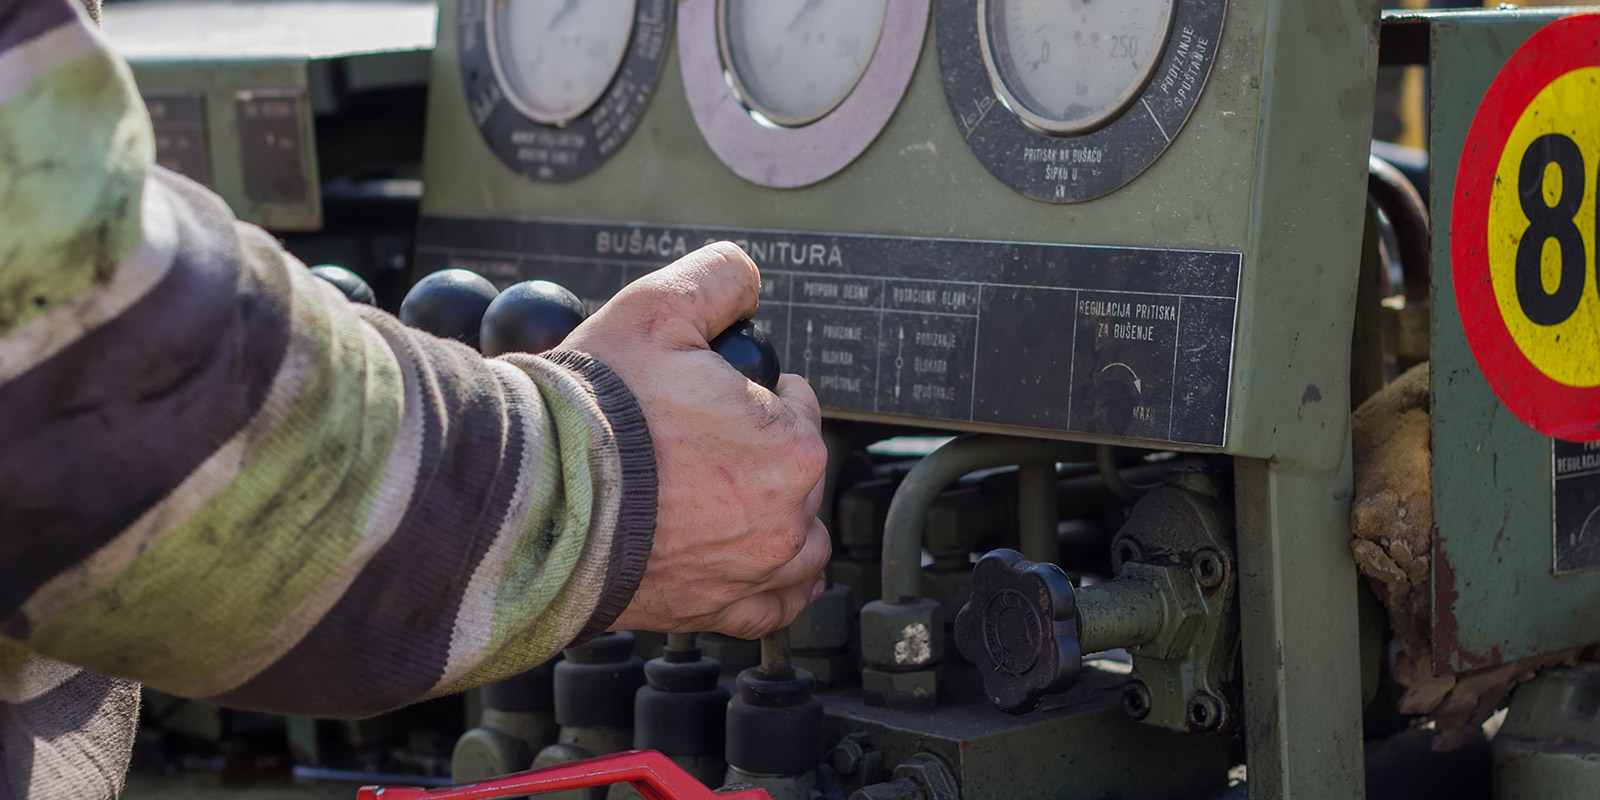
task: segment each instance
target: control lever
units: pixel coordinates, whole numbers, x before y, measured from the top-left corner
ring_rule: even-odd
[[[775,393],[782,369],[775,349],[764,333],[749,320],[744,320],[733,325],[711,340],[710,349],[722,356],[739,372],[753,382]]]
[[[493,284],[477,273],[463,269],[446,269],[431,273],[418,281],[404,297],[398,313],[401,322],[439,337],[455,339],[475,348],[479,345],[480,326],[485,312],[498,293]]]
[[[553,349],[585,319],[583,304],[576,295],[561,285],[548,281],[537,280],[521,282],[508,287],[490,303],[483,315],[480,330],[480,345],[483,356],[492,357],[511,352],[540,353]]]
[[[376,306],[375,294],[370,285],[356,273],[344,267],[331,264],[324,264],[310,267],[311,273],[335,286],[352,302]]]
[[[569,289],[549,281],[523,281],[498,294],[488,279],[468,270],[447,268],[424,277],[407,294],[400,307],[400,321],[433,334],[479,346],[484,355],[491,357],[510,352],[540,353],[554,348],[585,319],[582,303]],[[709,342],[710,348],[751,381],[775,393],[781,372],[779,357],[767,337],[749,319],[735,323]]]
[[[1001,710],[1019,715],[1035,709],[1047,694],[1064,692],[1078,679],[1082,654],[1077,627],[1077,592],[1067,575],[1055,564],[1031,562],[1014,550],[1002,549],[990,552],[979,560],[973,571],[971,600],[958,613],[955,623],[955,639],[961,654],[978,667],[987,697]]]
[[[364,786],[358,790],[358,800],[491,800],[569,790],[589,789],[619,783],[629,783],[647,800],[772,800],[770,793],[758,788],[732,788],[714,792],[658,751],[626,751],[466,784],[436,789],[383,786]]]

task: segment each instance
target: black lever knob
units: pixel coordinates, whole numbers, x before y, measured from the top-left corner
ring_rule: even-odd
[[[313,274],[338,288],[350,301],[370,305],[376,305],[375,293],[367,282],[356,273],[346,268],[330,264],[309,267]]]
[[[511,352],[540,353],[556,348],[585,318],[583,304],[576,295],[561,285],[549,281],[535,280],[514,284],[495,297],[484,312],[480,329],[480,344],[483,355],[492,357]]]
[[[724,358],[739,372],[753,382],[775,392],[781,372],[779,360],[775,349],[766,336],[751,322],[747,320],[735,324],[710,341],[710,348]]]
[[[1047,694],[1063,692],[1076,681],[1081,665],[1081,650],[1077,630],[1075,591],[1068,576],[1055,564],[1031,562],[1014,550],[1000,549],[984,555],[974,567],[971,598],[956,616],[955,639],[961,653],[978,667],[987,696],[996,707],[1011,714],[1024,714],[1036,708]]]
[[[485,312],[498,293],[493,284],[481,275],[465,269],[445,269],[427,275],[415,284],[402,301],[398,315],[401,322],[440,337],[455,339],[475,348],[479,345],[480,326]]]

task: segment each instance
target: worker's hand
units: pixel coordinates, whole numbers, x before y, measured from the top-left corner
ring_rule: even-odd
[[[829,535],[818,519],[826,457],[817,398],[798,375],[783,375],[775,394],[744,378],[708,346],[709,339],[756,311],[760,278],[755,263],[734,244],[717,242],[629,285],[565,339],[563,347],[588,353],[615,371],[632,390],[645,416],[655,449],[659,487],[658,518],[652,552],[639,589],[613,628],[673,632],[714,631],[752,639],[789,623],[822,590],[821,575],[830,553]]]

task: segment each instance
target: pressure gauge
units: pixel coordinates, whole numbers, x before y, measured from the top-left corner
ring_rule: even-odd
[[[632,33],[636,0],[493,0],[489,18],[491,63],[511,102],[526,118],[542,123],[557,125],[568,123],[593,106],[600,98],[620,67]]]
[[[1098,198],[1129,184],[1171,147],[1199,101],[1221,45],[1227,0],[939,0],[936,25],[941,75],[949,110],[967,146],[988,171],[1016,192],[1043,202],[1074,203]]]
[[[793,188],[812,184],[836,174],[866,150],[891,119],[914,74],[928,25],[931,0],[681,0],[678,9],[678,50],[685,91],[693,119],[711,149],[730,169],[753,183],[772,188]]]
[[[460,69],[466,100],[464,110],[502,164],[535,181],[569,181],[595,170],[620,147],[639,122],[659,80],[676,0],[460,0],[455,19]]]
[[[777,124],[794,127],[816,121],[839,105],[861,79],[877,47],[883,28],[889,0],[719,0],[717,7],[720,51],[732,80],[749,108]]]
[[[1063,2],[1040,2],[1036,0],[981,0],[980,45],[991,81],[1010,109],[1030,125],[1051,134],[1080,134],[1097,128],[1125,109],[1145,86],[1166,46],[1173,18],[1174,0],[1067,0]]]

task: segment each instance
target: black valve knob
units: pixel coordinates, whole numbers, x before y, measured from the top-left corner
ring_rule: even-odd
[[[458,340],[474,348],[478,346],[481,323],[485,312],[498,293],[493,284],[477,273],[462,269],[446,269],[429,274],[416,283],[402,301],[398,316],[402,322],[437,336]]]
[[[346,268],[328,263],[311,267],[310,272],[338,288],[350,301],[370,305],[376,305],[375,293],[367,282],[354,272]]]
[[[955,638],[961,654],[978,667],[987,696],[995,706],[1010,714],[1023,714],[1035,709],[1047,694],[1063,692],[1076,681],[1082,663],[1077,628],[1075,591],[1068,576],[1055,564],[1031,562],[1016,551],[1001,548],[984,555],[974,567],[971,598],[958,614],[955,623]]]
[[[561,285],[549,281],[535,280],[514,284],[494,298],[483,314],[480,330],[480,344],[483,355],[492,357],[511,352],[540,353],[553,349],[585,319],[583,303],[576,295]]]
[[[751,322],[746,320],[729,327],[710,342],[710,348],[722,356],[739,372],[750,380],[772,391],[776,391],[781,369],[776,351],[766,336]]]

